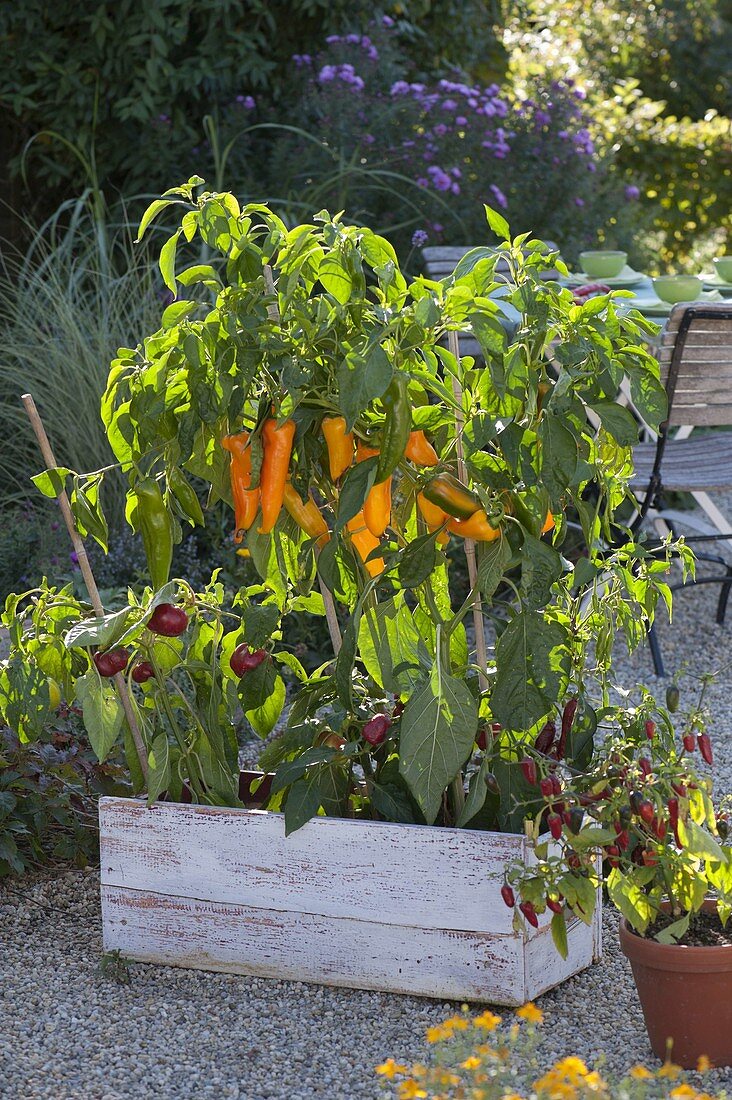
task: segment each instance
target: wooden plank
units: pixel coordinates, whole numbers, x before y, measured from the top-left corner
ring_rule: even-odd
[[[524,1001],[532,1000],[584,969],[600,958],[602,953],[602,901],[599,897],[591,925],[586,925],[577,918],[571,918],[567,923],[567,937],[568,949],[567,960],[563,959],[552,943],[550,926],[546,926],[525,942],[525,965],[526,985],[524,991]]]
[[[516,1005],[524,1002],[525,987],[522,938],[518,937],[419,928],[277,910],[263,910],[241,905],[172,897],[149,891],[140,892],[106,885],[101,889],[104,926],[104,951],[119,950],[124,957],[152,963],[207,970],[452,999]],[[565,964],[548,942],[558,964],[545,959],[543,946],[535,952],[537,967],[559,981],[587,963],[573,958]]]
[[[148,808],[142,800],[102,798],[100,802],[100,854],[103,885],[226,904],[435,928],[511,935],[512,912],[501,902],[500,889],[505,862],[524,857],[525,843],[523,836],[317,817],[286,839],[282,814],[203,806],[157,803]]]

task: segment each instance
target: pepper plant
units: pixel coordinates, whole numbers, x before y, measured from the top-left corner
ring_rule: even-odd
[[[143,642],[157,602],[197,611],[187,651],[175,650],[190,683],[180,685],[170,662],[136,690],[149,757],[150,796],[179,792],[184,781],[202,801],[235,800],[237,764],[229,725],[237,699],[260,735],[271,733],[286,701],[285,676],[296,683],[284,730],[263,752],[262,766],[275,771],[269,808],[283,808],[288,832],[318,813],[513,830],[541,803],[524,758],[540,751],[578,770],[590,764],[598,707],[607,704],[610,651],[618,627],[632,647],[642,639],[659,598],[669,603],[667,550],[651,552],[621,525],[638,421],[616,398],[626,379],[636,408],[652,428],[665,417],[665,394],[643,336],[656,330],[636,313],[622,313],[611,293],[577,305],[570,292],[540,275],[562,261],[528,233],[512,239],[503,216],[486,207],[488,225],[503,241],[499,249],[475,248],[441,281],[404,278],[390,243],[370,230],[320,212],[311,223],[290,228],[263,204],[240,206],[233,195],[206,192],[196,177],[152,203],[142,220],[140,237],[157,216],[179,212],[181,223],[161,249],[160,272],[176,300],[164,310],[159,330],[117,353],[101,409],[116,460],[129,479],[127,519],[143,535],[153,587],[121,611],[65,634],[71,654]],[[194,484],[204,482],[210,502],[222,499],[232,505],[234,537],[256,566],[260,582],[242,587],[225,613],[223,593],[198,604],[183,581],[168,585],[171,549],[183,525],[206,522]],[[334,651],[309,672],[286,647],[281,620],[288,614],[327,615]],[[464,547],[473,569],[468,596],[457,600],[450,570]],[[485,363],[455,354],[452,334],[472,331]],[[99,500],[104,470],[86,477],[95,489],[87,531],[103,525]],[[36,480],[49,495],[70,472],[57,469]],[[547,724],[562,714],[564,730],[547,744]],[[209,261],[186,263],[188,246],[200,257],[202,244]],[[509,278],[495,274],[499,255],[508,262]],[[97,675],[84,655],[84,685]],[[567,556],[569,531],[581,552]],[[146,717],[148,692],[158,700]],[[484,654],[483,625],[492,643]]]

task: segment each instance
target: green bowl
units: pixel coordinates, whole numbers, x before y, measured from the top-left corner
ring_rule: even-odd
[[[594,278],[610,278],[619,276],[627,261],[627,252],[617,251],[599,250],[601,251],[586,251],[580,253],[579,258],[583,272]]]
[[[718,277],[723,281],[732,283],[732,256],[715,257],[713,261]]]
[[[694,276],[674,275],[653,278],[653,286],[656,293],[659,298],[669,303],[690,302],[696,300],[702,292],[702,280]]]

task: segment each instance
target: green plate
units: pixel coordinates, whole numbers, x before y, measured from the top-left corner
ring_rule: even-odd
[[[571,274],[567,280],[567,286],[572,287],[578,287],[592,283],[604,284],[612,289],[630,289],[642,282],[645,276],[626,265],[619,275],[614,277],[598,278],[592,277],[583,272]]]

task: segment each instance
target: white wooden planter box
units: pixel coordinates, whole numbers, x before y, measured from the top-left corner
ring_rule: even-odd
[[[263,811],[165,803],[147,804],[134,799],[100,799],[102,909],[105,951],[117,950],[128,958],[152,963],[452,999],[519,1006],[590,965],[601,953],[600,905],[591,927],[573,919],[568,931],[569,955],[564,961],[553,947],[548,920],[541,917],[539,928],[518,936],[512,929],[512,913],[499,897],[505,863],[529,855],[524,836],[317,817],[286,839],[282,815]]]

